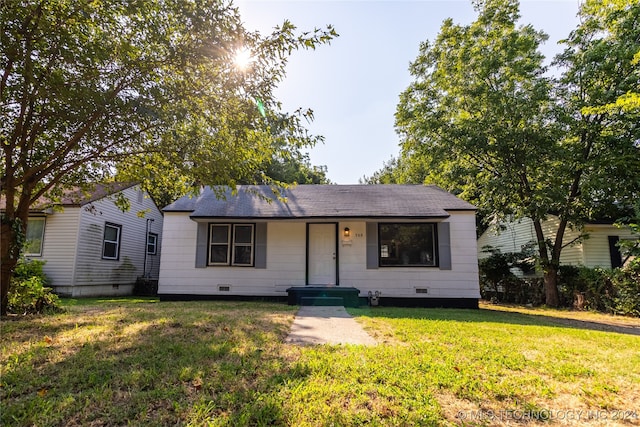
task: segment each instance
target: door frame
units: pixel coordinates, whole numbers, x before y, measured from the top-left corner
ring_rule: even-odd
[[[310,286],[309,279],[309,258],[310,253],[309,249],[310,243],[310,225],[314,224],[327,225],[334,225],[335,245],[335,286],[340,286],[339,277],[339,249],[338,222],[306,222],[306,242],[305,271],[305,286]]]

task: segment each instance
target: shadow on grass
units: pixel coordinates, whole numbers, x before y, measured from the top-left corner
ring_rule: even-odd
[[[468,322],[480,322],[499,323],[528,326],[546,326],[607,332],[613,332],[640,336],[640,326],[625,325],[587,320],[574,319],[541,314],[530,314],[496,310],[482,308],[478,310],[464,309],[424,308],[398,308],[376,307],[365,307],[367,308],[348,309],[349,313],[356,316],[388,318],[393,319],[421,319],[443,321]]]
[[[286,410],[277,392],[280,386],[303,380],[307,374],[303,368],[291,363],[281,351],[281,343],[286,335],[293,312],[286,306],[252,304],[251,310],[241,304],[161,303],[120,307],[116,305],[92,306],[77,318],[69,314],[51,318],[56,325],[47,326],[46,320],[14,322],[22,328],[3,338],[2,361],[3,373],[0,385],[0,425],[207,425],[286,425]],[[12,348],[5,347],[7,341]]]
[[[123,297],[115,297],[101,298],[97,297],[85,298],[60,298],[61,304],[62,307],[91,306],[109,304],[114,304],[131,305],[149,303],[156,303],[160,301],[158,297],[137,297],[125,296]]]

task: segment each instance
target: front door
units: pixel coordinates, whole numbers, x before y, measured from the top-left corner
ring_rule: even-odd
[[[308,224],[308,285],[336,285],[336,236],[337,224]]]

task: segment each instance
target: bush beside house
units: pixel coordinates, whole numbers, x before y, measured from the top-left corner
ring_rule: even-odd
[[[559,272],[559,288],[561,305],[565,307],[599,311],[612,314],[640,317],[640,260],[634,260],[622,268],[608,269],[571,266],[561,266]],[[481,294],[483,299],[498,302],[522,304],[541,305],[545,302],[542,277],[516,275],[513,270],[528,266],[528,252],[502,254],[499,250],[492,250],[490,256],[479,260]]]
[[[43,271],[44,261],[36,260],[31,260],[23,258],[18,262],[12,280],[12,287],[8,296],[8,312],[16,314],[37,314],[45,312],[55,312],[60,310],[59,297],[53,293],[52,289],[46,286],[48,282],[47,278]]]

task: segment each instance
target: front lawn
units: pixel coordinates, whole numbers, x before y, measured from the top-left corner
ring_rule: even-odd
[[[601,424],[617,421],[620,425],[640,424],[640,335],[600,331],[587,325],[555,323],[557,312],[529,313],[489,310],[365,308],[349,309],[381,344],[374,347],[346,346],[300,347],[283,343],[296,309],[282,304],[213,302],[158,302],[154,299],[96,300],[67,303],[67,313],[1,322],[0,425],[232,425],[462,425],[520,424],[526,422]]]

